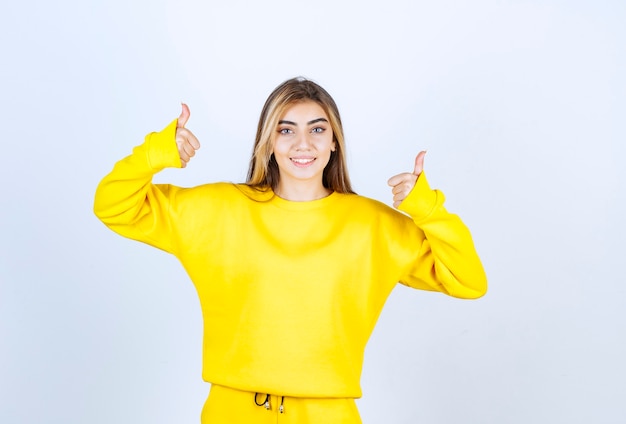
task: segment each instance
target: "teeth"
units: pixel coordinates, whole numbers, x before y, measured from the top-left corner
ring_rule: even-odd
[[[308,159],[292,158],[291,160],[299,164],[306,164],[311,162],[315,159]]]

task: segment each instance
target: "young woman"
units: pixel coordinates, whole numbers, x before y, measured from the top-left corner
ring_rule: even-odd
[[[151,184],[152,176],[166,167],[185,167],[201,144],[185,126],[190,114],[185,104],[181,115],[161,132],[149,134],[130,156],[118,162],[97,188],[94,211],[111,230],[175,254],[185,268],[199,293],[204,321],[203,377],[212,387],[202,413],[202,423],[361,423],[354,399],[361,396],[360,377],[365,346],[387,297],[397,282],[419,289],[438,291],[460,298],[478,298],[486,292],[486,277],[467,228],[458,217],[445,211],[443,193],[430,189],[423,172],[424,151],[417,155],[414,170],[390,178],[394,205],[401,213],[377,201],[353,194],[347,172],[343,132],[339,112],[331,96],[315,82],[296,77],[279,85],[269,97],[261,113],[246,184],[218,183],[189,188]]]

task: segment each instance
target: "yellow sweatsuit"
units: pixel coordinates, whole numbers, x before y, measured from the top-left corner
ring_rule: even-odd
[[[204,320],[203,357],[203,378],[216,388],[262,394],[291,398],[356,398],[361,396],[360,377],[365,346],[387,297],[397,282],[419,289],[438,291],[460,298],[478,298],[486,292],[486,277],[467,228],[456,215],[448,213],[443,206],[444,196],[440,191],[430,189],[424,174],[420,175],[415,187],[400,207],[408,216],[377,201],[353,194],[334,193],[323,199],[306,202],[287,201],[268,191],[259,191],[242,184],[218,183],[189,188],[151,184],[152,176],[164,167],[181,167],[175,140],[176,120],[161,132],[149,134],[143,144],[136,147],[131,155],[118,162],[97,188],[94,212],[109,228],[123,236],[144,242],[174,254],[186,269],[198,292]]]

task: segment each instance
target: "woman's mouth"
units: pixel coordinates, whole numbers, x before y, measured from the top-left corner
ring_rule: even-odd
[[[316,159],[314,158],[290,158],[292,162],[293,163],[298,167],[306,167],[311,165]]]

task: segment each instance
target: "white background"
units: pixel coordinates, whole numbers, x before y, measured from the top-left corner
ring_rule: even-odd
[[[192,285],[176,259],[153,248],[120,237],[105,228],[91,212],[96,183],[150,131],[161,129],[179,114],[181,100],[189,103],[192,115],[189,125],[204,147],[186,170],[165,170],[156,180],[188,186],[213,181],[243,181],[260,109],[271,89],[286,79],[300,74],[316,80],[335,97],[344,118],[352,180],[358,193],[390,203],[386,179],[394,174],[411,169],[415,153],[427,148],[426,168],[432,185],[445,191],[448,209],[461,215],[471,230],[489,277],[490,291],[482,300],[465,301],[399,287],[393,292],[367,348],[360,408],[364,423],[626,423],[626,296],[623,276],[625,225],[626,5],[623,1],[493,0],[453,1],[216,1],[168,0],[46,1],[9,1],[2,4],[0,91],[3,123],[0,199],[0,423],[197,423],[209,386],[200,379],[202,324],[198,299]]]

